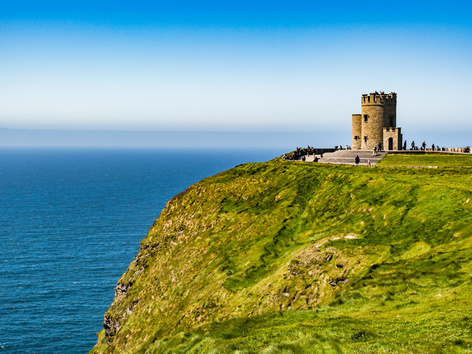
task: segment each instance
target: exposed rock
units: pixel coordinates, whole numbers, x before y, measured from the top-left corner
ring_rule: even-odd
[[[120,327],[120,323],[117,320],[110,317],[106,314],[105,313],[103,324],[104,329],[107,336],[110,337],[114,336],[118,331]]]
[[[115,288],[115,299],[126,295],[126,294],[131,287],[132,285],[132,283],[122,284],[123,283],[118,283]]]

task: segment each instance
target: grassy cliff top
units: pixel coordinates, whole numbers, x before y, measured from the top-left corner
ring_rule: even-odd
[[[388,155],[378,163],[378,166],[414,167],[427,167],[450,168],[472,168],[472,159],[471,155],[453,153],[429,152],[422,154],[415,153],[411,154],[406,153],[398,154],[392,154]]]
[[[93,353],[180,352],[376,352],[411,352],[472,351],[471,257],[472,233],[472,169],[443,166],[439,169],[421,169],[380,167],[384,165],[402,165],[407,156],[389,156],[376,168],[275,161],[245,164],[203,180],[171,199],[142,242],[138,254],[118,283],[115,299],[105,316],[105,329],[100,332]],[[471,166],[472,157],[466,156],[461,165]],[[428,161],[422,165],[434,165]]]

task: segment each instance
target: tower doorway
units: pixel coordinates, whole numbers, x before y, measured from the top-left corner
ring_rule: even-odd
[[[393,150],[393,139],[391,136],[388,140],[388,150]]]

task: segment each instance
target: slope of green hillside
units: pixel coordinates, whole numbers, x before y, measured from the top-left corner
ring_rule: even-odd
[[[245,164],[201,181],[170,200],[142,243],[138,254],[118,283],[115,299],[105,316],[105,329],[101,331],[93,353],[234,352],[294,353],[305,352],[472,352],[472,259],[472,174],[469,168],[413,169],[406,168],[335,166],[280,161],[276,159],[267,163]]]

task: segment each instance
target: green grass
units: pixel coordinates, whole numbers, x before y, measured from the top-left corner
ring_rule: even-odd
[[[472,266],[470,251],[472,244],[472,200],[471,169],[456,167],[461,156],[452,156],[449,162],[441,156],[437,163],[449,168],[430,169],[380,168],[322,165],[275,160],[264,163],[242,165],[202,181],[170,201],[141,244],[139,253],[118,283],[130,287],[125,295],[116,297],[106,315],[108,321],[117,325],[118,331],[100,332],[94,352],[149,353],[184,352],[300,353],[309,352],[472,352],[472,307],[470,302]],[[383,166],[390,165],[389,158],[403,166],[429,164],[429,155],[415,156],[388,155]]]
[[[216,324],[210,330],[210,334],[184,332],[153,344],[150,353],[181,352],[238,352],[247,353],[262,352],[277,353],[350,352],[355,353],[390,352],[394,353],[403,352],[466,352],[472,350],[471,329],[470,319],[459,308],[448,316],[449,323],[437,319],[437,310],[433,307],[413,310],[411,305],[400,310],[382,306],[372,313],[353,311],[352,306],[342,305],[337,307],[327,307],[309,311],[288,311],[253,317],[249,319],[239,319]]]
[[[389,154],[376,165],[381,166],[419,166],[424,167],[428,166],[447,167],[472,167],[472,155],[468,154],[466,155],[458,154],[436,153],[427,153],[423,154]]]

